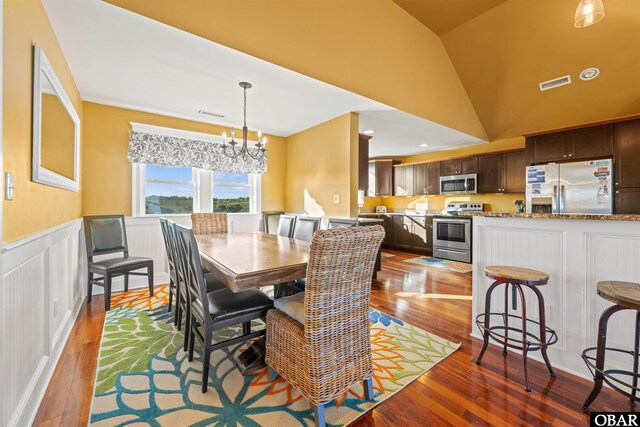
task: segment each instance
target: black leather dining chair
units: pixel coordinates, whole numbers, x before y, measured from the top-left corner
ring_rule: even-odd
[[[358,220],[356,219],[342,218],[329,218],[327,228],[330,229],[349,227],[358,225]]]
[[[83,220],[88,262],[89,277],[88,282],[88,303],[91,303],[93,285],[103,286],[105,293],[105,310],[110,310],[110,301],[113,277],[124,276],[124,291],[128,291],[129,275],[148,276],[149,293],[153,297],[153,283],[154,277],[153,260],[149,258],[129,256],[129,252],[124,219],[124,215],[103,215],[101,216],[85,216]],[[111,254],[122,253],[122,256],[99,261],[94,261],[95,256]],[[147,269],[146,273],[135,270]],[[97,279],[95,275],[101,275]]]
[[[283,237],[292,237],[295,225],[296,219],[296,215],[289,215],[285,214],[280,216],[277,231],[277,235]]]
[[[273,308],[273,301],[261,291],[254,289],[236,293],[227,288],[207,293],[206,283],[202,269],[198,247],[192,230],[176,224],[177,240],[182,252],[186,254],[186,278],[187,296],[190,307],[190,316],[188,334],[189,338],[188,359],[192,362],[196,338],[202,343],[204,352],[202,379],[202,392],[206,393],[208,386],[208,377],[211,352],[231,345],[238,344],[265,334],[265,329],[251,332],[251,321],[265,318],[268,310]],[[213,331],[242,323],[243,331],[242,335],[220,342],[212,343],[212,337]]]
[[[174,256],[173,243],[170,234],[168,219],[161,217],[160,219],[160,223],[167,256],[167,262],[169,270],[169,289],[168,308],[168,312],[171,312],[174,298],[178,306],[178,301],[176,289],[177,278],[176,261]]]
[[[280,216],[285,213],[281,211],[268,211],[266,212],[262,212],[263,229],[265,233],[273,234],[277,234]]]

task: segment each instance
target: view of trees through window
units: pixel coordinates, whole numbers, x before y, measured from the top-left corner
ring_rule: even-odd
[[[145,193],[145,214],[187,214],[193,212],[194,206],[194,193],[198,191],[191,168],[178,168],[147,165],[146,170]],[[213,190],[212,201],[213,212],[242,213],[250,213],[250,205],[251,187],[248,174],[214,172],[212,186]]]

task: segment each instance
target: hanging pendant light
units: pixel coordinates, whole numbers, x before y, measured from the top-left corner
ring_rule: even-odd
[[[604,8],[602,0],[581,0],[576,10],[574,26],[577,28],[583,28],[595,24],[604,18]]]
[[[235,139],[235,128],[231,128],[231,140],[227,145],[226,138],[226,131],[223,135],[223,149],[224,153],[227,157],[234,158],[241,156],[245,160],[247,156],[255,160],[261,160],[265,155],[267,138],[262,136],[262,132],[258,132],[258,141],[255,146],[256,149],[253,154],[248,147],[247,107],[246,91],[253,86],[247,82],[240,82],[239,86],[243,88],[244,94],[244,122],[242,130],[242,145],[238,147],[238,143]]]

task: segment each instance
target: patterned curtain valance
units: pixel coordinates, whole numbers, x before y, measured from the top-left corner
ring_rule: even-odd
[[[130,131],[128,158],[129,163],[136,163],[151,164],[161,166],[192,167],[222,172],[265,174],[267,170],[267,153],[260,161],[248,157],[245,159],[241,157],[231,158],[224,154],[222,144],[208,141],[197,140],[173,137],[138,131]],[[257,149],[249,147],[250,152]]]

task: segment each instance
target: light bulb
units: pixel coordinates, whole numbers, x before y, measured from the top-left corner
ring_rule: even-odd
[[[583,28],[595,24],[604,18],[604,8],[602,0],[581,0],[576,10],[574,25],[577,28]]]

